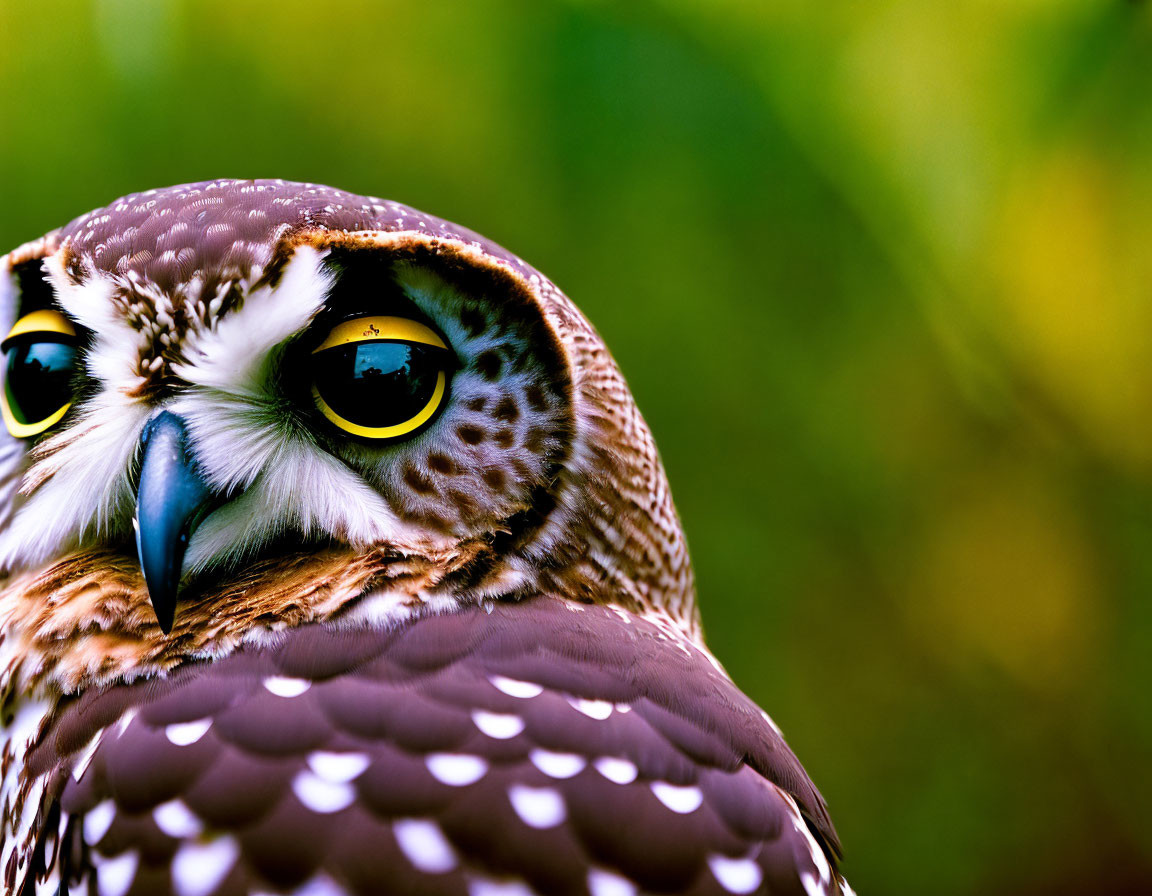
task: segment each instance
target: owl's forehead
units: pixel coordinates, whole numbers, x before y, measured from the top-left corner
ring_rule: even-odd
[[[211,293],[219,283],[256,281],[275,259],[277,250],[297,232],[417,232],[452,243],[470,245],[490,256],[524,269],[523,263],[495,244],[466,229],[392,201],[356,195],[326,186],[273,180],[217,180],[131,194],[80,217],[60,230],[56,238],[64,253],[64,269],[76,283],[94,275],[108,275],[167,293],[179,293],[190,287]]]
[[[540,273],[498,245],[465,228],[393,201],[357,195],[326,186],[275,180],[219,180],[133,193],[80,217],[44,237],[13,251],[4,260],[18,282],[8,317],[56,304],[83,326],[96,333],[121,333],[111,345],[133,370],[120,391],[144,397],[181,380],[172,367],[186,361],[189,341],[235,311],[247,314],[249,295],[278,288],[305,246],[319,251],[324,271],[305,275],[304,293],[323,303],[330,283],[329,259],[352,252],[375,265],[365,296],[377,294],[376,284],[393,281],[393,265],[407,262],[438,271],[470,301],[455,311],[482,319],[486,328],[508,321],[549,320],[547,339],[567,342],[569,333],[591,334],[591,329],[567,299]]]

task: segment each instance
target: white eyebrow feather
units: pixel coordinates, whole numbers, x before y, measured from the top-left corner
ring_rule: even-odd
[[[194,331],[187,338],[184,352],[187,362],[172,365],[173,373],[194,385],[216,389],[237,396],[255,398],[265,394],[268,356],[272,349],[303,329],[322,308],[334,281],[333,273],[322,265],[324,254],[309,246],[301,246],[295,252],[275,287],[263,286],[247,294],[241,307],[218,320],[211,328]]]

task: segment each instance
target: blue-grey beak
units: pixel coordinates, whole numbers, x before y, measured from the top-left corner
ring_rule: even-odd
[[[180,416],[164,410],[148,422],[141,436],[142,460],[137,496],[135,526],[139,561],[160,628],[167,634],[174,624],[182,566],[190,537],[198,524],[218,503],[190,455],[186,423]]]

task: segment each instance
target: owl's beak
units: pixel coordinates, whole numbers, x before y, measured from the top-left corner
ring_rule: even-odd
[[[189,449],[186,423],[179,415],[163,411],[148,422],[141,436],[142,459],[134,523],[140,565],[160,627],[167,635],[174,623],[182,567],[190,536],[199,523],[213,507],[213,493],[195,466]]]

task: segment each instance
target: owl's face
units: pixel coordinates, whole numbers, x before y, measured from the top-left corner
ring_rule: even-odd
[[[660,607],[692,628],[691,579],[678,525],[651,441],[612,360],[578,311],[541,275],[480,237],[404,207],[323,188],[277,182],[214,182],[127,197],[7,256],[0,294],[6,312],[5,468],[0,565],[27,583],[80,574],[141,626],[138,604],[148,595],[165,630],[186,594],[210,617],[274,580],[284,601],[319,601],[317,555],[357,564],[363,574],[338,603],[341,608],[402,592],[406,600],[477,600],[562,589],[577,599]],[[96,601],[89,611],[106,627],[115,607]],[[286,570],[305,568],[294,590],[283,585]]]

